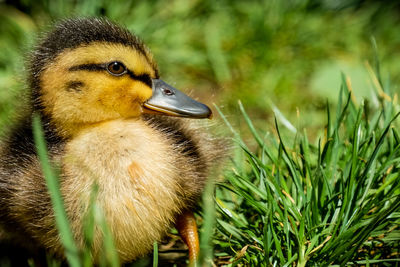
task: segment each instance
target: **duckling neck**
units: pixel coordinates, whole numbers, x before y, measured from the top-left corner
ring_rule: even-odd
[[[54,131],[58,132],[57,133],[62,139],[67,140],[71,140],[79,136],[80,135],[98,127],[102,125],[107,124],[113,121],[118,121],[124,119],[109,119],[111,120],[107,120],[96,122],[85,122],[65,123],[61,124],[63,125],[58,124],[50,129],[49,130]],[[135,118],[133,118],[129,120],[135,120]]]

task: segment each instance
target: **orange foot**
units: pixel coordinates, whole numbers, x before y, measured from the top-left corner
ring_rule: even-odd
[[[200,247],[199,244],[199,240],[196,221],[193,212],[189,211],[186,211],[177,217],[176,227],[181,237],[188,247],[189,251],[189,258],[191,264],[196,264],[197,260],[198,260]]]

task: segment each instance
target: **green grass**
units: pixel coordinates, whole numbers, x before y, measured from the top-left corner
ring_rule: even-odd
[[[235,160],[232,173],[226,176],[227,181],[218,185],[215,199],[218,207],[217,230],[218,236],[214,241],[217,259],[230,265],[271,266],[316,266],[364,264],[379,264],[383,266],[400,265],[400,237],[400,185],[399,181],[400,153],[400,136],[398,132],[398,124],[399,107],[396,96],[380,83],[380,77],[372,75],[371,79],[377,81],[378,106],[366,102],[354,103],[344,76],[337,106],[326,108],[327,121],[324,134],[313,145],[308,139],[306,130],[297,129],[296,134],[287,133],[284,139],[282,126],[275,120],[274,133],[261,133],[255,129],[243,106],[239,107],[257,145],[257,149],[250,149],[236,131],[222,115],[234,133],[236,142],[243,152],[242,157]]]

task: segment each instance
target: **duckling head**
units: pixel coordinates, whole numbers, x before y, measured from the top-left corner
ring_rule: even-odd
[[[150,52],[141,41],[127,30],[116,25],[105,19],[69,19],[60,23],[50,33],[45,36],[40,44],[33,53],[30,60],[30,84],[32,91],[32,99],[33,111],[37,112],[60,132],[62,136],[67,137],[77,134],[81,130],[92,125],[115,119],[122,119],[139,118],[142,113],[155,113],[174,116],[197,118],[206,118],[211,116],[211,110],[206,106],[192,99],[160,79],[157,66]]]

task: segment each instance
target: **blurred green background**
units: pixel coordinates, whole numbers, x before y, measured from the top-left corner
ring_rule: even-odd
[[[15,1],[1,0],[0,8],[0,127],[4,127],[5,119],[18,112],[18,96],[24,88],[24,58],[32,47],[38,32],[48,29],[49,25],[61,18],[79,16],[105,16],[127,27],[142,38],[154,53],[159,65],[163,79],[209,104],[216,103],[230,117],[235,118],[238,108],[237,101],[241,100],[259,128],[263,128],[272,123],[275,106],[297,127],[320,128],[325,122],[324,107],[327,100],[334,104],[337,98],[342,72],[349,76],[356,98],[370,97],[372,88],[366,66],[367,62],[374,64],[372,37],[376,40],[383,76],[392,82],[391,88],[397,91],[400,80],[400,31],[398,26],[400,21],[400,4],[395,1],[329,0],[293,0],[289,1],[269,0],[232,1],[224,0],[205,0],[121,1],[91,0],[84,1],[20,0]]]

